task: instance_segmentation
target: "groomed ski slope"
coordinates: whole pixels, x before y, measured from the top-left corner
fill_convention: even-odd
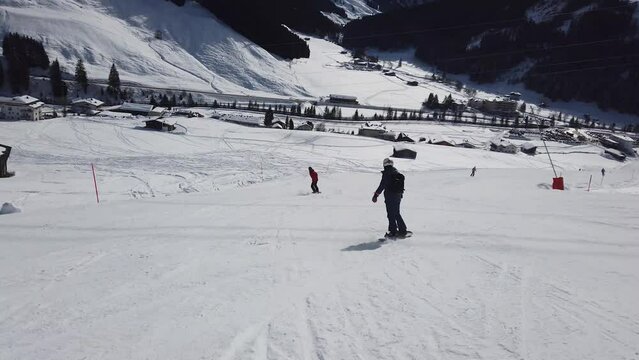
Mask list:
[[[8,166],[17,176],[0,180],[0,202],[10,201],[23,213],[0,216],[0,359],[586,359],[637,359],[639,355],[639,269],[637,161],[621,166],[600,156],[594,147],[554,154],[570,190],[562,192],[548,190],[552,172],[543,156],[507,155],[478,150],[418,145],[418,160],[396,160],[396,166],[407,175],[403,215],[414,237],[381,245],[376,241],[386,229],[384,203],[373,204],[370,199],[380,177],[381,160],[391,152],[391,142],[327,133],[248,128],[209,119],[179,119],[188,130],[186,136],[137,130],[138,122],[126,119],[68,118],[38,122],[0,123],[0,143],[15,144]],[[310,195],[307,166],[319,171],[321,195]],[[95,204],[90,164],[96,164],[102,204]],[[451,128],[432,125],[412,131],[449,133]],[[486,129],[458,127],[480,138]],[[585,192],[589,175],[594,175],[592,192]],[[476,178],[468,177],[472,165],[479,167]],[[603,166],[608,170],[603,183],[598,170]]]

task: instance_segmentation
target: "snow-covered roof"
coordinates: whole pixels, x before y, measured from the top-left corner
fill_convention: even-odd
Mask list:
[[[536,148],[537,146],[530,142],[525,142],[527,143],[523,143],[521,146],[522,149],[529,150]]]
[[[514,146],[512,143],[506,140],[500,139],[502,140],[493,139],[490,141],[492,145],[499,146],[507,147]]]
[[[631,138],[625,135],[619,134],[610,134],[609,136],[618,142],[620,141],[629,142],[633,142],[635,141]]]
[[[144,104],[132,103],[125,102],[119,107],[119,111],[130,112],[144,112],[148,113],[149,112],[153,109],[153,105],[148,104]]]
[[[152,112],[157,113],[162,113],[168,111],[168,109],[164,107],[161,107],[157,106],[152,109]]]
[[[514,102],[514,101],[508,98],[500,96],[499,96],[489,100],[492,102]]]
[[[351,100],[355,100],[358,98],[354,96],[335,94],[330,94],[329,97],[333,99]]]
[[[94,98],[79,98],[71,102],[75,105],[78,104],[86,104],[98,107],[104,104],[104,102]]]
[[[2,103],[12,105],[30,105],[39,102],[39,99],[36,98],[28,95],[21,95],[23,96],[9,97],[0,97],[0,103]]]
[[[45,105],[43,102],[39,101],[36,102],[28,105],[30,108],[35,109],[39,108]]]

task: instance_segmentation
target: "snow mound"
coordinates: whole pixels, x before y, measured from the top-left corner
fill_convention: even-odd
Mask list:
[[[0,215],[10,214],[15,213],[19,213],[22,211],[18,208],[16,208],[13,204],[6,202],[8,203],[4,203],[0,209]]]

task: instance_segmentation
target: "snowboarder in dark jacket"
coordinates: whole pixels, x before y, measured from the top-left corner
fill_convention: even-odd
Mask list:
[[[314,193],[318,193],[320,192],[318,187],[317,185],[318,179],[318,175],[311,166],[307,169],[309,170],[309,174],[311,178],[312,182],[311,183],[311,188],[313,192]]]
[[[403,176],[394,168],[392,159],[387,158],[383,160],[384,169],[382,172],[382,178],[379,185],[374,194],[372,200],[375,204],[379,195],[384,192],[385,201],[388,221],[388,232],[384,237],[403,237],[407,236],[407,228],[400,214],[400,206],[404,191],[403,186]],[[401,181],[397,180],[401,177]]]

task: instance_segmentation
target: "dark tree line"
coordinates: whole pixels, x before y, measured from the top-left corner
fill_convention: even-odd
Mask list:
[[[30,68],[35,67],[46,69],[49,67],[49,60],[42,43],[30,37],[21,35],[16,33],[6,33],[3,39],[3,54],[7,62],[7,79],[12,91],[16,93],[29,89],[29,82]]]
[[[401,9],[351,22],[345,28],[344,44],[352,48],[377,47],[383,49],[415,47],[418,58],[434,65],[444,73],[465,73],[477,82],[491,82],[508,73],[515,67],[528,61],[533,65],[524,71],[519,79],[528,87],[544,94],[552,100],[578,100],[596,103],[602,107],[639,114],[639,105],[635,95],[639,89],[639,43],[637,26],[633,16],[638,4],[624,0],[567,0],[561,11],[541,21],[534,22],[528,18],[527,11],[540,0],[487,0],[483,1],[465,0],[434,1],[412,9]]]
[[[440,104],[437,94],[430,93],[428,99],[422,104],[427,108],[431,109],[449,110],[453,109],[454,105],[454,101],[451,94],[446,96]]]

